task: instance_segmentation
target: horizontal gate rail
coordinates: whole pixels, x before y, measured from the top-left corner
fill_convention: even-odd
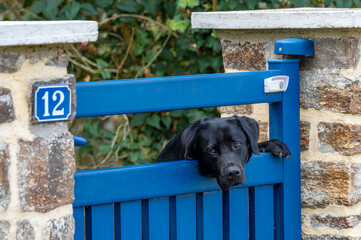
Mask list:
[[[280,75],[280,70],[270,70],[268,71],[229,73],[166,77],[157,78],[102,81],[76,84],[77,98],[77,105],[76,118],[86,117],[110,115],[129,113],[147,112],[171,110],[232,105],[258,103],[266,103],[281,102],[283,93],[264,94],[264,79],[273,76]]]
[[[75,173],[75,200],[72,206],[77,207],[126,201],[177,195],[201,192],[216,191],[221,190],[218,185],[215,178],[203,177],[198,173],[197,166],[197,161],[172,161],[174,162],[156,163],[125,167],[82,171]],[[262,153],[260,156],[254,155],[245,167],[246,177],[246,184],[241,187],[255,186],[269,184],[275,184],[283,182],[283,161],[275,157],[268,153]]]

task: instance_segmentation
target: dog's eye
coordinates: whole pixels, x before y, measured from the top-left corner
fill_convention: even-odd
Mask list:
[[[214,148],[210,148],[209,147],[208,152],[213,154],[217,152],[216,151]]]
[[[233,143],[234,148],[238,148],[242,145],[240,143]]]

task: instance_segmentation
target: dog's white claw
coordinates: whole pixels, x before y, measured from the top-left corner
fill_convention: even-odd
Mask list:
[[[281,154],[280,152],[279,157],[282,158],[282,153]]]
[[[265,153],[265,148],[262,148],[262,152]]]

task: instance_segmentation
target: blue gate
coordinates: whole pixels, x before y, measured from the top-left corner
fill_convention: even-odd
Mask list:
[[[200,176],[197,171],[197,161],[177,161],[106,169],[82,171],[75,174],[75,189],[74,216],[76,225],[75,239],[85,239],[160,240],[164,239],[185,240],[237,239],[264,240],[301,240],[300,167],[299,73],[299,59],[269,60],[269,71],[198,75],[130,80],[77,83],[77,117],[84,117],[204,107],[260,103],[269,103],[270,127],[270,138],[277,138],[288,144],[292,154],[290,159],[276,158],[266,152],[258,156],[253,156],[245,168],[246,176],[246,185],[235,186],[225,192],[220,189],[215,179]],[[264,93],[264,79],[280,75],[289,76],[289,86],[287,92]],[[300,51],[309,41],[283,40],[275,44],[282,44],[275,49],[288,54],[309,55],[310,47]]]

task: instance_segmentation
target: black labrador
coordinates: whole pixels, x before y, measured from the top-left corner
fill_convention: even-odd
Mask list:
[[[198,160],[199,173],[203,176],[212,177],[216,177],[220,187],[225,190],[235,185],[241,184],[245,184],[245,176],[244,167],[251,157],[252,153],[259,155],[259,152],[270,152],[276,156],[289,158],[290,152],[286,144],[276,139],[263,142],[257,143],[259,136],[259,127],[257,121],[251,118],[245,117],[234,116],[227,118],[209,118],[201,119],[189,125],[170,140],[158,157],[157,162],[180,160]]]

